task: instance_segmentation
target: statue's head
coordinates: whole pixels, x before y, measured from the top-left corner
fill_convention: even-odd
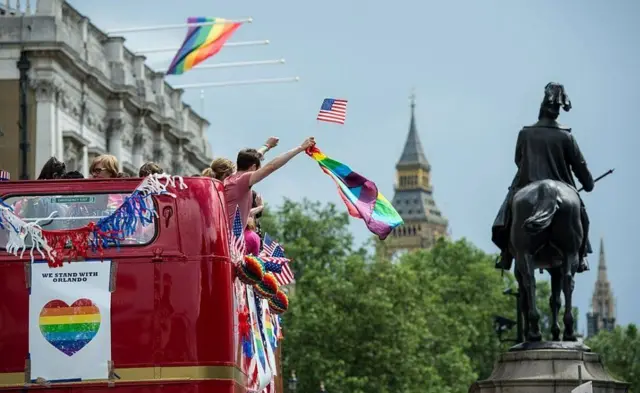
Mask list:
[[[539,119],[548,118],[555,120],[559,115],[561,106],[565,112],[568,112],[572,107],[570,99],[566,93],[563,85],[554,82],[550,82],[545,87],[543,100],[541,104],[539,115]]]

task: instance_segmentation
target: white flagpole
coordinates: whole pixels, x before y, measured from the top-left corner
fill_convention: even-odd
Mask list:
[[[250,41],[232,42],[224,43],[222,47],[231,47],[250,46],[267,45],[271,42],[268,40],[261,40],[257,41]],[[156,48],[146,49],[136,51],[136,54],[159,53],[164,52],[172,52],[179,51],[180,47],[175,46],[173,47]]]
[[[276,60],[250,61],[242,62],[231,62],[221,63],[206,65],[199,65],[191,69],[190,71],[211,69],[224,68],[240,67],[249,66],[266,65],[275,64],[284,64],[286,59],[278,59]],[[162,71],[166,72],[167,70]]]
[[[193,23],[187,23],[164,25],[149,26],[126,28],[121,29],[107,30],[107,35],[119,34],[126,33],[133,33],[146,31],[165,30],[177,29],[181,29],[185,27],[213,25],[213,24],[220,23],[219,21],[207,21],[209,22]],[[254,19],[250,17],[242,19],[234,20],[225,20],[224,23],[252,23]]]
[[[257,84],[278,83],[297,82],[301,79],[298,77],[290,77],[288,78],[282,78],[260,79],[240,81],[219,82],[178,85],[173,86],[174,89],[189,89],[198,88],[200,89],[214,87],[223,87],[241,85]]]

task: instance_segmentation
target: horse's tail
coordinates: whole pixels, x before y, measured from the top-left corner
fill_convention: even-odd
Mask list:
[[[529,234],[536,234],[541,232],[550,226],[553,220],[555,214],[559,207],[559,190],[547,181],[539,183],[538,188],[537,198],[531,214],[524,222],[523,226]]]

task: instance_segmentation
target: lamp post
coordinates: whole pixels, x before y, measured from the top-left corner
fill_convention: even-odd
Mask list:
[[[289,393],[294,393],[296,392],[297,384],[298,381],[295,372],[295,370],[292,370],[291,375],[288,381],[288,387]]]
[[[503,291],[503,295],[511,296],[515,297],[516,301],[517,323],[517,328],[516,339],[517,343],[521,343],[524,341],[523,334],[523,326],[522,313],[520,305],[520,301],[519,297],[520,295],[519,291],[515,291],[511,288],[508,288]]]

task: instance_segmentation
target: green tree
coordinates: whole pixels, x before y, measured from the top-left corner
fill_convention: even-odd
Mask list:
[[[503,295],[503,289],[514,284],[511,275],[501,276],[493,267],[494,257],[483,252],[464,240],[452,243],[442,239],[430,251],[419,251],[405,255],[400,262],[400,267],[409,272],[416,272],[418,279],[416,285],[424,296],[422,309],[426,310],[429,329],[433,334],[432,345],[426,350],[439,359],[440,353],[449,348],[454,348],[464,355],[463,359],[470,367],[470,373],[465,375],[456,375],[453,371],[448,377],[447,382],[453,385],[460,383],[468,388],[469,384],[475,380],[487,377],[490,373],[498,354],[506,348],[497,340],[493,325],[493,317],[498,314],[515,320],[515,303],[513,298]],[[443,377],[443,364],[437,367]]]
[[[339,212],[335,204],[322,205],[318,202],[313,202],[306,199],[299,203],[285,198],[283,204],[275,209],[267,208],[261,220],[262,231],[267,233],[286,248],[286,256],[292,259],[291,267],[299,280],[302,276],[305,268],[310,267],[328,269],[354,252],[354,241],[349,229],[349,214]],[[358,252],[362,254],[365,250],[359,249]]]
[[[615,377],[631,384],[630,392],[640,392],[640,334],[636,325],[631,324],[625,327],[618,326],[611,332],[605,330],[601,331],[594,337],[587,340],[586,343],[595,352],[599,353],[603,358],[604,363],[607,368]]]
[[[267,211],[262,222],[263,229],[284,245],[295,272],[297,281],[288,312],[283,317],[284,335],[283,348],[285,377],[295,368],[301,392],[318,390],[319,381],[324,380],[328,391],[368,392],[466,392],[470,383],[489,374],[501,347],[493,330],[493,315],[498,314],[514,318],[513,301],[502,294],[503,287],[512,283],[510,275],[504,281],[493,268],[493,258],[464,241],[453,243],[442,240],[430,251],[420,251],[406,255],[395,264],[376,258],[354,245],[349,230],[349,217],[331,205],[325,206],[307,201],[300,203],[286,201],[281,207]]]

